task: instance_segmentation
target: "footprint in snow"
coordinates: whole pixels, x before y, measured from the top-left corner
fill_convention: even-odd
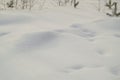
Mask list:
[[[101,68],[102,66],[103,65],[92,64],[90,65],[76,65],[65,68],[62,72],[67,73],[71,73],[77,71],[79,71],[85,68],[92,68],[90,69],[97,68]]]
[[[81,26],[83,25],[80,24],[75,24],[70,27],[74,28],[68,31],[70,32],[81,37],[87,38],[88,40],[93,41],[95,39],[92,39],[96,36],[96,32],[93,31],[85,28]]]
[[[81,24],[74,24],[69,27],[76,29],[77,29],[81,27],[82,26],[84,25]]]
[[[115,34],[113,35],[117,38],[120,38],[120,34]]]
[[[79,70],[83,69],[85,67],[82,65],[76,65],[74,66],[73,66],[65,68],[66,69],[62,72],[66,73],[69,73]]]
[[[105,55],[105,50],[101,49],[97,49],[96,52],[100,55]]]
[[[6,35],[10,33],[0,33],[0,37],[5,36]]]
[[[66,31],[62,29],[57,29],[59,30],[55,30],[55,32],[62,33]]]
[[[110,70],[111,73],[118,76],[119,75],[120,77],[120,65],[118,66],[112,67]]]

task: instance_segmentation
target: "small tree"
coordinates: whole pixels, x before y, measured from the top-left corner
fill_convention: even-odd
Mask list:
[[[15,0],[15,7],[17,10],[18,6],[18,0]]]
[[[28,4],[29,2],[29,10],[33,9],[32,8],[35,4],[35,0],[29,0]]]
[[[9,8],[13,8],[14,6],[14,0],[9,1],[11,2],[7,2],[8,9]]]
[[[39,7],[41,10],[43,8],[46,2],[46,0],[41,0]]]
[[[69,4],[69,0],[65,0],[64,2],[66,6],[68,2]]]
[[[28,5],[28,0],[21,0],[21,5],[22,7],[20,8],[24,9],[28,7],[27,3]]]
[[[112,9],[112,4],[113,6],[112,1],[113,0],[109,0],[106,4],[106,6],[110,9]]]
[[[98,0],[98,11],[101,11],[101,0]]]
[[[117,7],[118,8],[117,4],[119,4],[117,2],[113,2],[111,5],[111,6],[112,7],[108,8],[112,10],[112,14],[108,13],[107,14],[107,15],[112,16],[120,16],[120,12],[116,12],[118,11]]]
[[[114,7],[112,12],[113,16],[119,16],[120,14],[120,12],[117,12],[118,8],[117,4],[119,3],[115,2],[113,3]]]
[[[76,8],[78,6],[79,2],[80,1],[72,0],[71,1],[71,6],[73,3],[74,8]]]

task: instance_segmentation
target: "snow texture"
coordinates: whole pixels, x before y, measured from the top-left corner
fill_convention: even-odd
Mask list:
[[[0,80],[120,80],[120,43],[120,17],[109,17],[99,12],[91,6],[87,7],[85,5],[81,5],[81,7],[77,9],[74,9],[70,7],[64,7],[47,9],[40,11],[27,12],[27,11],[23,12],[17,11],[12,12],[10,11],[1,11],[0,16],[0,72]],[[89,4],[88,0],[84,0]]]

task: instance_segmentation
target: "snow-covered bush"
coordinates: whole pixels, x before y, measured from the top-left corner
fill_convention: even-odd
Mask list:
[[[112,0],[109,0],[108,4],[107,2],[106,5],[112,12],[111,14],[109,13],[107,13],[107,15],[112,16],[120,16],[120,12],[118,12],[118,2],[114,1],[112,3]]]

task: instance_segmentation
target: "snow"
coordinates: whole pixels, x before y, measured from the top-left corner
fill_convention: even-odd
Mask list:
[[[100,12],[96,10],[92,9],[94,7],[86,7],[82,8],[74,9],[70,7],[59,7],[55,8],[45,9],[41,11],[5,11],[1,11],[0,16],[0,72],[0,80],[120,80],[120,52],[120,18],[114,17],[109,17]]]

